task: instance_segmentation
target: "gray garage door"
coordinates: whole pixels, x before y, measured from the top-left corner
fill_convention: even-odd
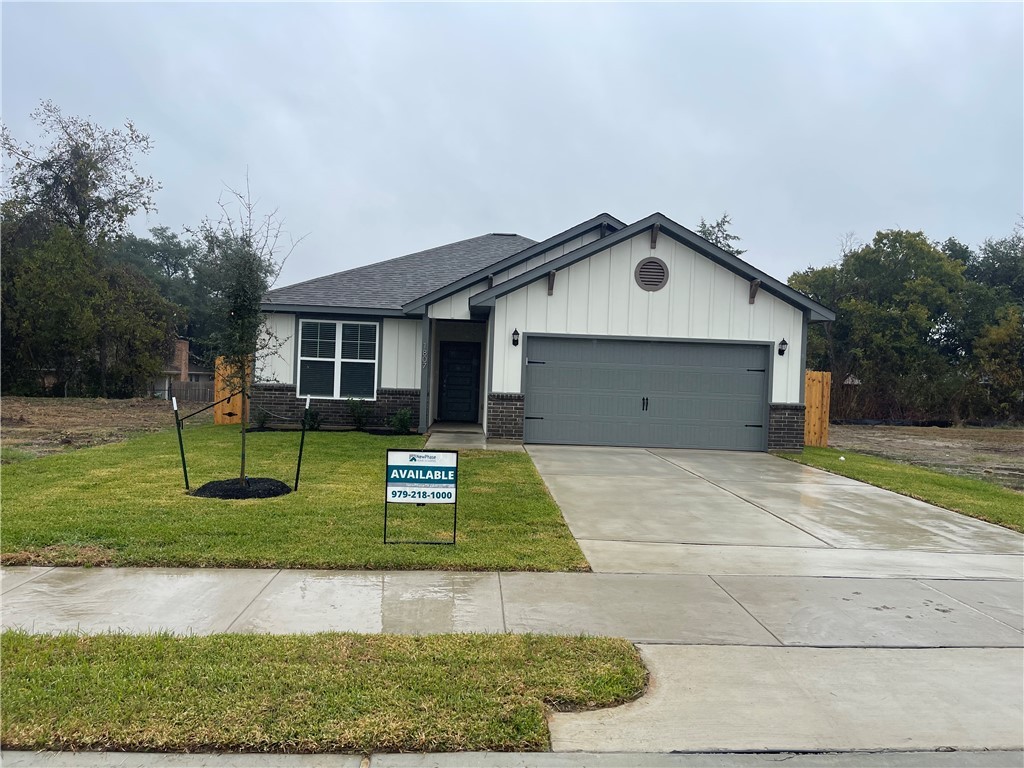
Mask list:
[[[744,450],[766,450],[768,346],[758,345],[565,338],[527,337],[525,383],[525,442],[532,443],[666,447]]]

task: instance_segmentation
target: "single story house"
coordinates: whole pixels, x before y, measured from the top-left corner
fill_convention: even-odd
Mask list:
[[[804,376],[807,323],[833,320],[835,313],[657,212],[629,225],[605,213],[539,242],[514,234],[489,234],[269,291],[263,303],[268,325],[279,344],[276,354],[258,362],[254,404],[298,420],[307,394],[327,425],[351,423],[348,400],[364,400],[372,422],[385,423],[398,409],[409,408],[422,433],[437,421],[479,423],[489,437],[538,443],[760,450],[800,448],[803,442]]]

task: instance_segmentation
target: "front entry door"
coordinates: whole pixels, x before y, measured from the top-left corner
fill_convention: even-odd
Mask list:
[[[439,370],[440,386],[440,396],[438,406],[438,420],[443,421],[477,422],[479,407],[481,346],[478,342],[451,342],[441,341],[440,346],[440,366]]]

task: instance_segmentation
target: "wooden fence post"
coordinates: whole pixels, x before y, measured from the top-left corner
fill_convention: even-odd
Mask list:
[[[831,384],[831,372],[813,371],[805,371],[805,446],[828,447],[828,437]]]
[[[242,420],[242,399],[239,394],[227,401],[217,403],[214,407],[214,425],[241,424]],[[215,362],[214,400],[219,401],[231,394],[233,390],[227,380],[229,371],[222,357],[218,357]]]

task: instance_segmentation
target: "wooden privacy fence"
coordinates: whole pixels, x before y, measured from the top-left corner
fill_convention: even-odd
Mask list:
[[[804,441],[807,446],[827,447],[828,439],[831,381],[831,373],[826,371],[813,371],[807,370],[805,374],[805,432]]]
[[[213,409],[214,413],[214,421],[215,425],[234,424],[241,424],[244,404],[241,396],[236,395],[227,400],[216,404]],[[217,357],[215,365],[214,400],[218,401],[225,398],[237,389],[237,383],[229,384],[229,376],[230,370],[224,363],[223,357]]]
[[[214,401],[214,382],[184,382],[171,380],[168,384],[168,389],[165,394],[167,400],[175,396],[179,402],[204,402],[208,403]]]

